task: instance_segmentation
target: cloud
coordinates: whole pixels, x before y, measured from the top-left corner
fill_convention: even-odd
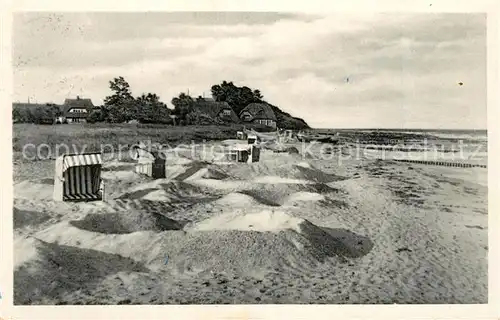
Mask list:
[[[486,41],[485,14],[332,14],[321,16],[269,13],[119,13],[107,14],[90,13],[86,14],[25,14],[15,17],[13,49],[15,90],[14,94],[19,100],[31,95],[40,101],[57,101],[76,93],[93,98],[99,104],[109,92],[108,81],[117,76],[124,76],[130,83],[134,93],[155,92],[168,102],[181,91],[189,90],[193,95],[208,94],[211,85],[226,80],[260,89],[268,100],[295,115],[305,118],[311,125],[353,127],[396,127],[419,124],[428,127],[445,126],[486,127]],[[456,85],[460,80],[465,86]]]

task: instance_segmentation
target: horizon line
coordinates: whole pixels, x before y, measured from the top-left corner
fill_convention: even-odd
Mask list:
[[[311,129],[317,129],[350,130],[446,130],[450,131],[454,130],[479,131],[486,131],[489,129],[485,128],[401,128],[379,127],[344,127],[340,128],[330,127],[311,127]]]

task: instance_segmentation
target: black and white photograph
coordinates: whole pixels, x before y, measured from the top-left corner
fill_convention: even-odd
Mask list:
[[[134,12],[44,12],[13,12],[12,25],[13,300],[14,306],[103,305],[347,305],[488,304],[488,297],[488,212],[487,14],[483,12],[366,12],[332,13],[232,11]]]

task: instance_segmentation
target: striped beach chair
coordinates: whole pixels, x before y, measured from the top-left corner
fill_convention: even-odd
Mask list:
[[[101,178],[102,160],[101,153],[86,153],[84,154],[68,154],[60,156],[56,160],[55,168],[54,191],[54,200],[61,201],[88,201],[103,200],[104,192],[104,183]]]

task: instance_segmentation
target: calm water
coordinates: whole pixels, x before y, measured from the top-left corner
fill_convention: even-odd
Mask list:
[[[395,137],[404,133],[407,137],[404,142],[405,145],[427,149],[427,151],[397,152],[384,151],[384,157],[389,158],[393,157],[413,159],[445,161],[458,161],[462,162],[487,164],[488,155],[487,150],[487,130],[467,130],[463,129],[459,130],[427,129],[324,129],[320,131],[330,133],[339,132],[341,136],[344,134],[351,134],[360,135],[372,133],[385,134],[390,137],[392,132]],[[368,150],[367,153],[377,156],[381,155],[383,151],[377,150]],[[458,152],[442,152],[450,149],[456,150]],[[424,135],[425,139],[421,139]]]

